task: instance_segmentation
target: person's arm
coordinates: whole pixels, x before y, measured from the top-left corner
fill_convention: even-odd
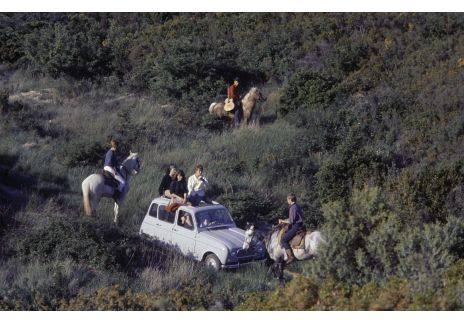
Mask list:
[[[159,186],[159,193],[161,197],[164,193],[164,189],[166,186],[166,176],[163,176],[162,180]]]
[[[193,176],[189,177],[188,182],[188,195],[190,195],[193,189],[194,185],[194,179],[191,177]]]
[[[294,209],[292,205],[289,210],[289,218],[287,219],[279,219],[279,224],[285,223],[286,224],[290,224],[294,223],[291,221],[294,219],[295,215],[295,207]]]
[[[297,210],[296,205],[292,205],[290,208],[289,213],[288,223],[292,225],[293,225],[296,217],[297,217],[296,212],[297,214]]]

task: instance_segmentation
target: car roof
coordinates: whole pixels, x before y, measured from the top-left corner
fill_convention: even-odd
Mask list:
[[[205,204],[197,207],[186,205],[181,206],[182,209],[190,212],[195,213],[201,211],[213,209],[217,209],[218,207],[223,208],[227,208],[222,205],[218,203],[215,203],[211,204]],[[163,197],[158,197],[154,199],[153,199],[151,203],[149,204],[155,203],[164,205],[168,205],[170,201],[170,199]]]

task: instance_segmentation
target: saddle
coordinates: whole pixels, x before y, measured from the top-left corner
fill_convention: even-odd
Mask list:
[[[112,187],[116,191],[119,186],[119,182],[115,179],[111,173],[105,170],[102,170],[101,173],[103,176],[105,185]]]
[[[302,226],[295,235],[290,241],[289,243],[293,250],[294,249],[299,249],[303,247],[305,242],[305,238],[307,231],[305,227],[306,226]],[[278,234],[279,242],[280,243],[282,238],[284,234],[288,231],[289,227],[288,225],[284,225]]]
[[[305,242],[305,238],[307,231],[305,227],[303,226],[298,231],[295,236],[291,239],[289,243],[290,245],[293,249],[298,249],[303,247]]]

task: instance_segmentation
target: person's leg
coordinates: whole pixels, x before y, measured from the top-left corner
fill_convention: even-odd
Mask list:
[[[234,127],[238,127],[240,123],[240,110],[237,106],[235,109],[234,107],[234,117],[233,121]]]
[[[291,227],[283,236],[281,242],[282,247],[287,250],[287,249],[291,249],[289,242],[296,234],[299,228],[299,226],[291,226]]]
[[[201,200],[201,198],[197,195],[191,195],[187,197],[187,200],[193,205],[191,206],[197,207],[199,204]]]
[[[211,198],[210,200],[207,195],[203,195],[205,196],[200,196],[200,202],[202,199],[205,203],[209,204],[212,204]]]
[[[122,192],[124,190],[125,184],[126,184],[124,179],[120,174],[116,173],[115,175],[115,179],[119,182],[119,186],[118,190]]]

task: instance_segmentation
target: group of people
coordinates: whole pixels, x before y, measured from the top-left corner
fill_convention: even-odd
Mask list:
[[[195,167],[194,174],[189,177],[187,181],[183,170],[177,169],[173,164],[166,169],[166,173],[162,179],[158,190],[160,195],[165,197],[171,199],[170,205],[176,204],[181,205],[188,204],[194,206],[198,206],[202,200],[208,203],[212,202],[206,197],[206,189],[209,183],[203,174],[203,166],[200,164]]]
[[[203,174],[203,166],[200,164],[195,167],[194,174],[189,177],[187,181],[183,170],[177,169],[173,164],[166,169],[166,173],[163,177],[159,187],[159,195],[171,199],[169,206],[177,206],[188,204],[196,207],[203,201],[207,203],[211,203],[206,194],[206,190],[209,183]],[[290,229],[282,236],[281,243],[287,254],[287,263],[294,261],[294,256],[289,242],[303,226],[303,216],[301,208],[296,202],[297,200],[294,194],[287,195],[287,202],[290,207],[288,219],[279,219],[279,224],[288,224]],[[113,138],[110,143],[112,147],[106,152],[103,171],[106,176],[112,177],[118,181],[119,185],[116,191],[123,192],[125,184],[125,180],[119,172],[119,166],[117,157],[118,141]]]

